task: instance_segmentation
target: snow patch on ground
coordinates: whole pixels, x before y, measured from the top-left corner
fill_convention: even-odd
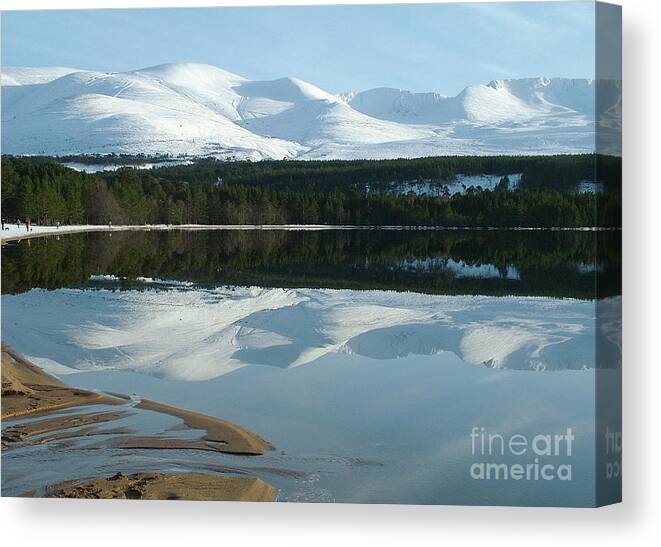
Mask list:
[[[20,224],[10,223],[4,225],[4,229],[0,233],[0,240],[17,239],[24,237],[33,237],[39,235],[54,235],[79,232],[84,231],[90,231],[102,229],[108,229],[109,225],[82,225],[52,226],[48,226],[32,225],[29,230],[24,223]]]

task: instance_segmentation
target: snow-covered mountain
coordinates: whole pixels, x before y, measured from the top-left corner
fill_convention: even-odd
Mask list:
[[[345,95],[345,100],[355,109],[368,115],[403,123],[449,123],[460,119],[484,125],[513,122],[521,122],[545,115],[574,114],[584,115],[594,120],[595,85],[593,80],[555,79],[537,78],[539,79],[499,80],[493,81],[486,85],[476,85],[468,87],[455,97],[448,97],[433,93],[416,93],[388,88],[373,89],[365,92]]]
[[[0,80],[3,86],[11,86],[40,84],[45,83],[79,70],[76,69],[63,67],[43,67],[37,68],[29,67],[25,68],[19,67],[3,67]]]
[[[592,80],[550,79],[497,80],[486,85],[469,86],[455,97],[382,88],[336,96],[296,78],[283,78],[271,81],[252,81],[207,64],[170,64],[122,73],[107,73],[61,68],[2,68],[2,153],[39,154],[134,153],[184,155],[213,155],[224,158],[302,158],[383,158],[462,154],[550,154],[595,151],[595,84]],[[600,108],[600,114],[618,111],[619,86],[615,85]]]

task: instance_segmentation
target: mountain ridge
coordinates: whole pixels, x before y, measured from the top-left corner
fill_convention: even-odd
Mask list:
[[[418,93],[386,87],[336,95],[297,78],[285,77],[267,81],[251,80],[211,65],[192,63],[170,63],[131,71],[110,73],[62,68],[2,68],[2,153],[51,155],[121,153],[165,154],[175,156],[214,156],[227,159],[371,159],[468,154],[546,154],[595,152],[595,85],[594,79],[536,78],[493,80],[487,84],[469,85],[453,98],[434,92]],[[599,115],[618,111],[618,89],[615,83],[608,102],[600,107]]]

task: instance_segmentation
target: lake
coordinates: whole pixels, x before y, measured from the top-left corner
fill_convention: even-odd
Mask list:
[[[259,476],[277,488],[280,501],[545,505],[592,505],[595,501],[595,383],[597,375],[615,386],[618,374],[619,266],[600,253],[616,235],[608,232],[544,231],[220,230],[81,234],[11,243],[2,247],[2,340],[70,385],[151,399],[234,421],[268,439],[276,448],[262,456],[249,457],[197,450],[118,449],[93,438],[59,446],[45,444],[3,454],[2,495],[18,495],[62,480],[148,470],[218,471]],[[500,437],[566,434],[571,429],[572,453],[551,457],[554,468],[571,465],[571,480],[535,478],[536,454],[486,453],[475,444],[480,432]],[[120,424],[136,431],[181,436],[174,420],[136,410]],[[532,476],[522,480],[483,480],[476,469],[494,459],[507,466],[530,465]]]

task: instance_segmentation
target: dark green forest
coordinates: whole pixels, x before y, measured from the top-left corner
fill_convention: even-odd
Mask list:
[[[386,160],[267,160],[258,162],[244,161],[224,161],[213,158],[196,158],[193,164],[160,168],[154,173],[157,177],[171,181],[185,180],[196,183],[216,183],[220,180],[224,184],[268,186],[274,189],[298,191],[305,190],[337,190],[342,191],[363,190],[367,184],[373,191],[386,190],[398,183],[424,180],[441,187],[458,174],[471,175],[489,174],[503,176],[522,173],[521,188],[546,188],[572,192],[580,181],[599,179],[611,191],[619,190],[622,158],[592,154],[545,156],[447,156]],[[120,154],[29,158],[33,162],[75,162],[84,164],[125,165],[168,161],[169,157]]]
[[[92,175],[75,171],[47,158],[2,157],[2,215],[6,220],[29,219],[34,223],[151,224],[331,224],[375,225],[537,227],[620,226],[620,159],[590,155],[575,156],[426,158],[413,160],[224,162],[206,159],[190,165],[146,170],[127,168]],[[386,191],[394,181],[431,181],[438,184],[457,173],[505,175],[522,172],[520,188],[508,191],[506,183],[492,191],[470,188],[462,195],[415,195]],[[580,180],[600,180],[608,191],[601,193],[578,193],[572,190]]]
[[[157,175],[167,180],[185,180],[211,183],[221,181],[225,184],[268,186],[275,189],[295,191],[326,190],[330,189],[344,191],[363,190],[367,184],[372,191],[388,190],[396,183],[426,181],[432,185],[443,186],[458,174],[469,175],[487,174],[505,176],[515,173],[522,173],[521,188],[544,188],[562,191],[573,191],[579,182],[585,180],[601,180],[610,191],[619,188],[620,178],[621,158],[590,154],[577,155],[535,156],[456,156],[385,160],[335,160],[313,161],[287,160],[252,162],[247,161],[229,162],[208,158],[197,161],[192,165],[175,166],[160,169]]]

